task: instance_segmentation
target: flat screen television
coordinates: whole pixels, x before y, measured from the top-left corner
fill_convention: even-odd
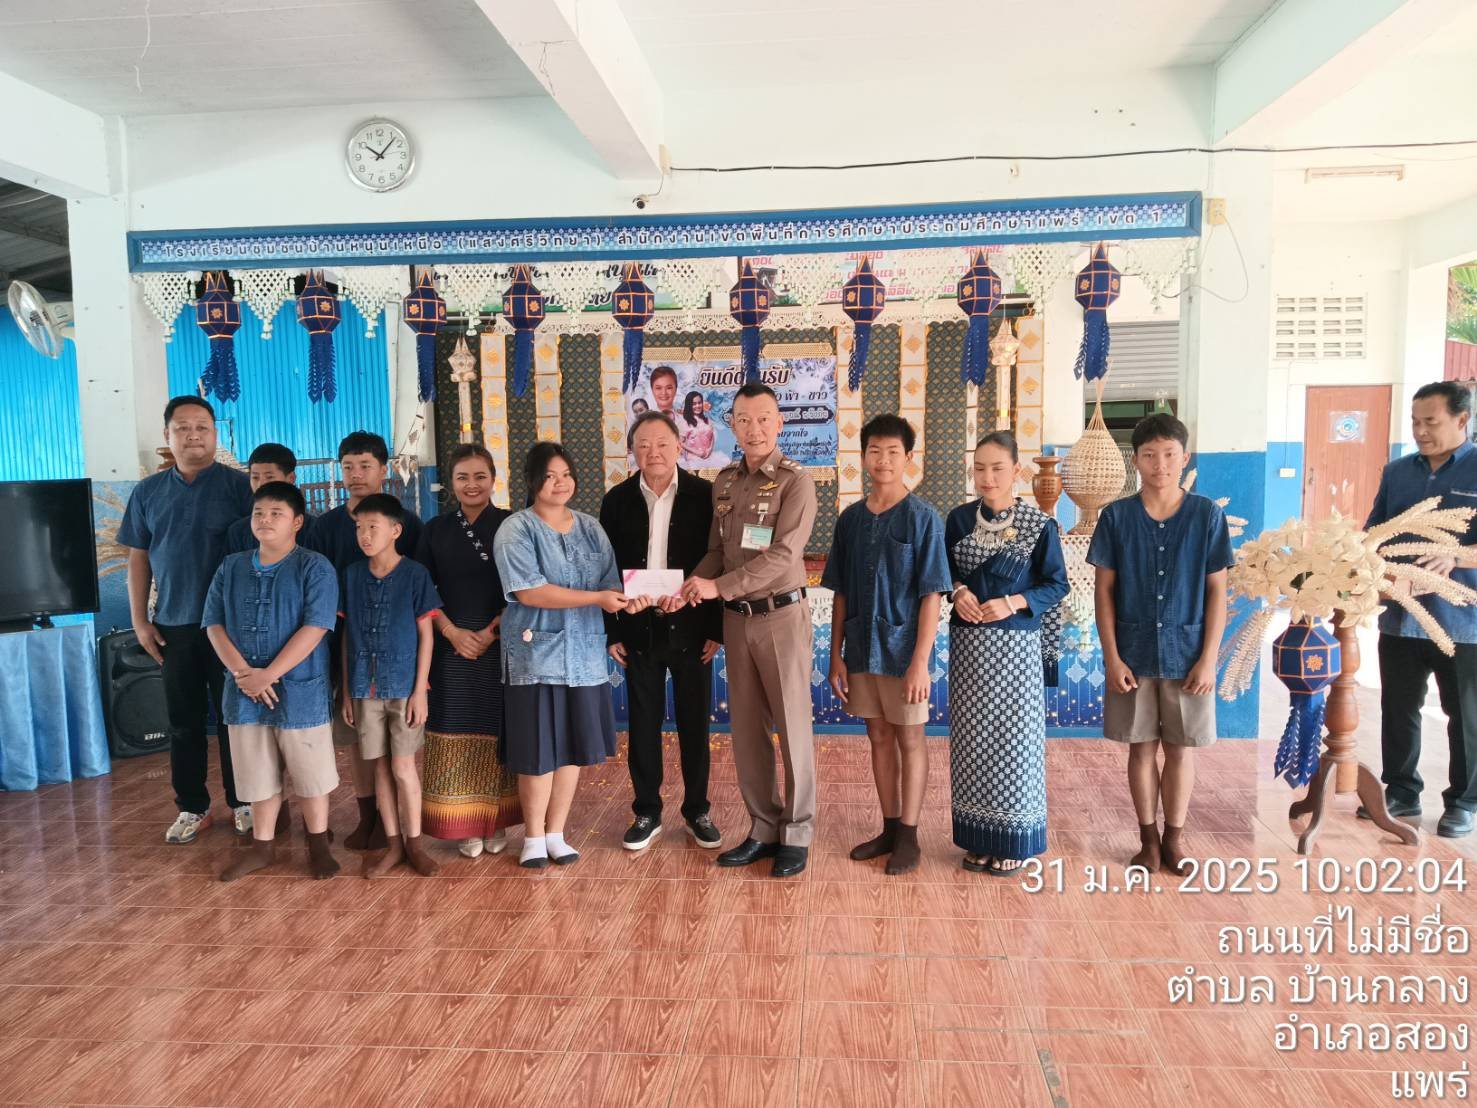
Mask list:
[[[96,612],[100,606],[91,481],[83,479],[0,482],[0,624],[14,630],[55,615]]]

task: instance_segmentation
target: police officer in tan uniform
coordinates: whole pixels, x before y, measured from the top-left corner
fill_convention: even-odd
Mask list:
[[[749,836],[737,847],[718,856],[718,865],[741,867],[772,856],[774,877],[792,876],[804,870],[813,833],[816,804],[811,692],[812,634],[803,555],[817,512],[816,490],[811,475],[776,449],[782,418],[775,392],[756,381],[738,389],[732,411],[732,428],[744,458],[720,471],[714,483],[714,515],[707,554],[683,586],[682,597],[689,604],[720,597],[724,602],[724,629],[733,748],[739,786],[752,820]],[[777,729],[786,775],[783,803],[778,787],[771,733]]]

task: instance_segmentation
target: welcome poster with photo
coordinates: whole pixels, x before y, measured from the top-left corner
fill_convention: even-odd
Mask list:
[[[741,455],[730,426],[734,396],[745,378],[737,358],[686,360],[657,358],[643,362],[640,379],[624,396],[627,428],[645,410],[667,411],[677,425],[683,448],[678,464],[688,470],[706,470],[724,467]],[[831,354],[820,356],[795,356],[760,358],[760,380],[776,391],[784,421],[778,445],[785,456],[805,466],[828,467],[836,465],[836,357]]]

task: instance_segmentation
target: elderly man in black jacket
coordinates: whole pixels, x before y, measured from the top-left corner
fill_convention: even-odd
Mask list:
[[[709,709],[712,686],[712,661],[722,637],[722,610],[717,600],[686,607],[675,597],[635,615],[606,615],[609,653],[626,670],[629,710],[629,765],[635,794],[633,823],[622,841],[627,850],[642,850],[661,832],[663,763],[662,741],[667,673],[671,674],[684,789],[682,813],[688,831],[702,848],[718,848],[722,838],[709,817]],[[706,554],[712,517],[712,486],[708,481],[677,468],[681,440],[672,419],[661,411],[643,413],[630,428],[628,446],[640,471],[605,494],[599,516],[621,569],[680,570],[684,580]]]

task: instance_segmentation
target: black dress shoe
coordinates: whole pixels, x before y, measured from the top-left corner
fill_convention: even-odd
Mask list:
[[[717,856],[716,861],[718,865],[726,867],[736,867],[750,865],[762,859],[775,857],[780,848],[776,843],[762,843],[752,838],[746,838],[740,845]]]
[[[1473,811],[1451,807],[1446,809],[1443,815],[1438,822],[1437,831],[1439,836],[1449,838],[1457,838],[1464,837],[1472,832],[1474,821]]]
[[[1387,812],[1392,818],[1401,819],[1414,819],[1419,820],[1423,812],[1419,805],[1409,805],[1391,801],[1387,805]],[[1359,820],[1372,820],[1372,815],[1364,805],[1360,805],[1355,813]]]
[[[772,871],[772,876],[781,878],[793,876],[802,872],[806,867],[808,859],[808,847],[786,845],[779,848],[775,856]]]

